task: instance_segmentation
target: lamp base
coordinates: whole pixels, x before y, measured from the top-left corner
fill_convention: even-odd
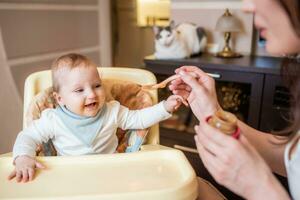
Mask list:
[[[242,57],[242,55],[233,51],[220,51],[222,52],[218,52],[216,55],[217,57],[226,58],[237,58]]]

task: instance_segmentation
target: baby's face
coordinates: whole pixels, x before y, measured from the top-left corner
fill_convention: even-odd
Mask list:
[[[66,108],[76,114],[83,116],[91,117],[95,116],[105,103],[105,93],[96,67],[92,66],[90,67],[78,67],[71,70],[67,69],[62,72],[61,79],[59,83],[60,85],[60,90],[56,98],[59,104],[68,107]]]

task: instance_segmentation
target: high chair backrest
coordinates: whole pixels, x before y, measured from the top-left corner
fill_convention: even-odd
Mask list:
[[[144,85],[149,84],[153,84],[157,82],[155,77],[153,73],[149,71],[141,69],[132,68],[108,67],[99,67],[98,70],[100,75],[102,79],[115,79],[133,82],[134,83]],[[23,127],[26,127],[26,112],[31,102],[35,95],[44,90],[52,86],[51,70],[44,70],[46,71],[41,71],[33,73],[27,77],[25,81],[24,92],[24,97],[23,118]],[[148,134],[147,139],[147,144],[159,144],[159,129],[158,124],[153,126],[152,126]],[[154,104],[158,102],[157,89],[149,91]]]

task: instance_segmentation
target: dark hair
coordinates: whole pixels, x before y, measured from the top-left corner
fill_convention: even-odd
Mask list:
[[[291,103],[289,122],[290,122],[289,126],[285,129],[281,131],[276,132],[277,135],[284,136],[288,136],[287,138],[285,137],[285,142],[283,143],[289,142],[297,133],[300,129],[300,59],[296,57],[294,58],[284,58],[281,69],[281,74],[283,81],[285,85],[289,90],[291,94],[290,105]]]
[[[300,36],[300,0],[279,0],[282,6],[285,10],[288,15],[297,35]]]
[[[289,126],[285,129],[276,133],[277,135],[284,136],[289,136],[284,138],[284,144],[294,138],[294,137],[300,129],[300,59],[299,55],[295,55],[291,57],[284,58],[281,69],[281,75],[284,82],[287,87],[291,93],[291,100],[290,117],[289,122],[290,122]],[[300,37],[300,0],[279,0],[279,1],[289,17],[292,25],[297,35]]]

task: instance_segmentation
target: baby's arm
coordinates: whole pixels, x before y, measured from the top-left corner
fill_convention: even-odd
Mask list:
[[[43,142],[47,142],[50,138],[53,138],[53,133],[54,133],[52,121],[49,117],[49,113],[44,114],[44,111],[41,118],[32,122],[32,124],[25,129],[19,133],[13,148],[13,162],[16,167],[15,168],[14,172],[11,173],[8,178],[12,179],[17,176],[17,182],[21,181],[26,182],[29,180],[27,179],[32,180],[34,173],[35,166],[36,167],[40,168],[41,166],[34,158],[36,154],[35,150],[36,150],[37,145]]]
[[[165,100],[159,103],[150,107],[145,108],[138,110],[130,110],[126,107],[119,105],[119,107],[117,117],[117,121],[118,127],[122,128],[123,130],[132,129],[144,129],[149,127],[155,124],[172,116],[170,112],[168,112],[164,105]]]
[[[12,172],[11,173],[8,178],[10,180],[16,177],[17,182],[25,182],[32,181],[34,177],[36,168],[44,169],[45,167],[43,164],[37,161],[32,157],[26,155],[22,155],[17,157],[14,162],[15,164],[15,170]]]

